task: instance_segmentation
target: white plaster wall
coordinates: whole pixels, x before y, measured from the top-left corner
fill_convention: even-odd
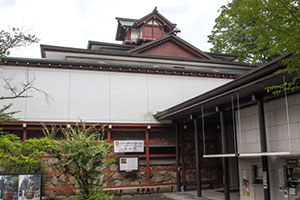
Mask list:
[[[20,84],[26,80],[26,76],[34,78],[34,86],[47,93],[48,97],[41,92],[33,90],[28,92],[29,98],[10,100],[12,101],[0,101],[0,106],[13,102],[13,110],[21,111],[15,116],[22,120],[31,121],[50,121],[73,122],[81,120],[89,122],[105,122],[128,123],[158,123],[153,117],[153,113],[170,107],[209,90],[222,83],[230,81],[226,79],[194,78],[188,77],[155,75],[113,72],[103,72],[80,70],[49,69],[37,68],[15,67],[5,67],[1,66],[0,73],[3,76],[10,77],[16,84]],[[1,87],[0,90],[1,94],[8,95],[6,90]],[[4,85],[3,80],[0,84]]]
[[[136,41],[139,36],[139,29],[131,28],[131,39],[132,41]]]

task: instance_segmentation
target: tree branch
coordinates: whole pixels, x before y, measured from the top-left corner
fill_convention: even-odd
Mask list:
[[[9,91],[10,91],[11,95],[9,96],[0,96],[0,100],[14,99],[19,98],[26,98],[33,97],[26,94],[25,93],[30,90],[35,90],[44,94],[46,98],[47,102],[49,98],[49,95],[44,91],[34,86],[34,82],[36,78],[35,76],[31,79],[30,80],[26,72],[26,82],[22,83],[22,87],[20,88],[16,88],[18,87],[14,86],[11,84],[12,78],[10,78],[0,77],[5,83],[4,88]],[[21,90],[18,90],[19,89]]]

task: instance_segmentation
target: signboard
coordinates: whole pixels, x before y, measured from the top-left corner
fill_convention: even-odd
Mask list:
[[[0,175],[0,200],[40,200],[41,198],[41,174],[4,174]]]
[[[139,169],[139,158],[137,157],[120,157],[119,160],[119,171],[127,171],[125,172],[138,171]]]
[[[244,178],[242,183],[242,187],[243,195],[248,196],[250,196],[249,181],[249,180]]]
[[[114,153],[118,153],[133,152],[144,152],[144,140],[120,140],[118,141],[114,141]]]

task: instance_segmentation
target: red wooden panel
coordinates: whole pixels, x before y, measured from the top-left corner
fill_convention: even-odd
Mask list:
[[[194,54],[186,49],[175,43],[171,41],[167,41],[167,42],[161,44],[157,46],[151,48],[144,51],[140,52],[141,53],[149,55],[153,55],[168,56],[177,57],[194,58],[198,58],[200,57],[195,54]]]
[[[129,29],[126,31],[125,40],[131,40],[131,29]]]
[[[162,35],[162,31],[161,27],[157,26],[153,26],[153,38],[158,38],[162,37],[163,33]]]
[[[152,26],[143,26],[143,38],[152,38]]]

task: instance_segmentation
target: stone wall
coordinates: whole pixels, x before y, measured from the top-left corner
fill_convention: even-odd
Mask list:
[[[58,160],[50,157],[44,157],[43,161],[46,167],[46,172],[43,177],[43,188],[46,189],[43,194],[48,197],[63,196],[66,194],[66,188],[71,196],[73,194],[80,191],[73,190],[78,186],[74,177],[66,177],[61,171],[58,167]],[[110,169],[111,171],[109,184],[104,183],[104,186],[116,187],[129,186],[147,185],[146,158],[142,157],[140,161],[139,171],[135,172],[118,172],[118,164],[117,159],[111,164]],[[176,184],[176,158],[174,157],[150,158],[150,165],[149,167],[150,171],[149,184]],[[184,151],[186,156],[184,161],[185,163],[185,168],[191,169],[185,171],[185,176],[186,182],[195,182],[196,172],[194,140],[192,133],[187,132],[184,136],[186,141]],[[172,132],[167,130],[165,131],[149,131],[149,140],[168,140],[168,142],[158,142],[149,144],[150,148],[155,147],[167,147],[173,150],[175,155],[175,134]],[[203,169],[201,171],[202,177],[202,181],[212,181],[216,179],[217,175],[215,170],[216,164],[215,160],[211,159],[202,159],[202,165]],[[111,140],[145,140],[145,132],[121,132],[111,131]],[[215,187],[215,185],[209,184],[203,184],[203,188],[208,188]],[[116,154],[112,153],[111,155],[127,156],[124,154]],[[68,185],[66,187],[66,178],[67,178]],[[215,146],[210,147],[208,144],[208,149]],[[146,155],[145,152],[140,155]],[[110,152],[114,152],[112,148]],[[163,154],[166,152],[158,152]]]

